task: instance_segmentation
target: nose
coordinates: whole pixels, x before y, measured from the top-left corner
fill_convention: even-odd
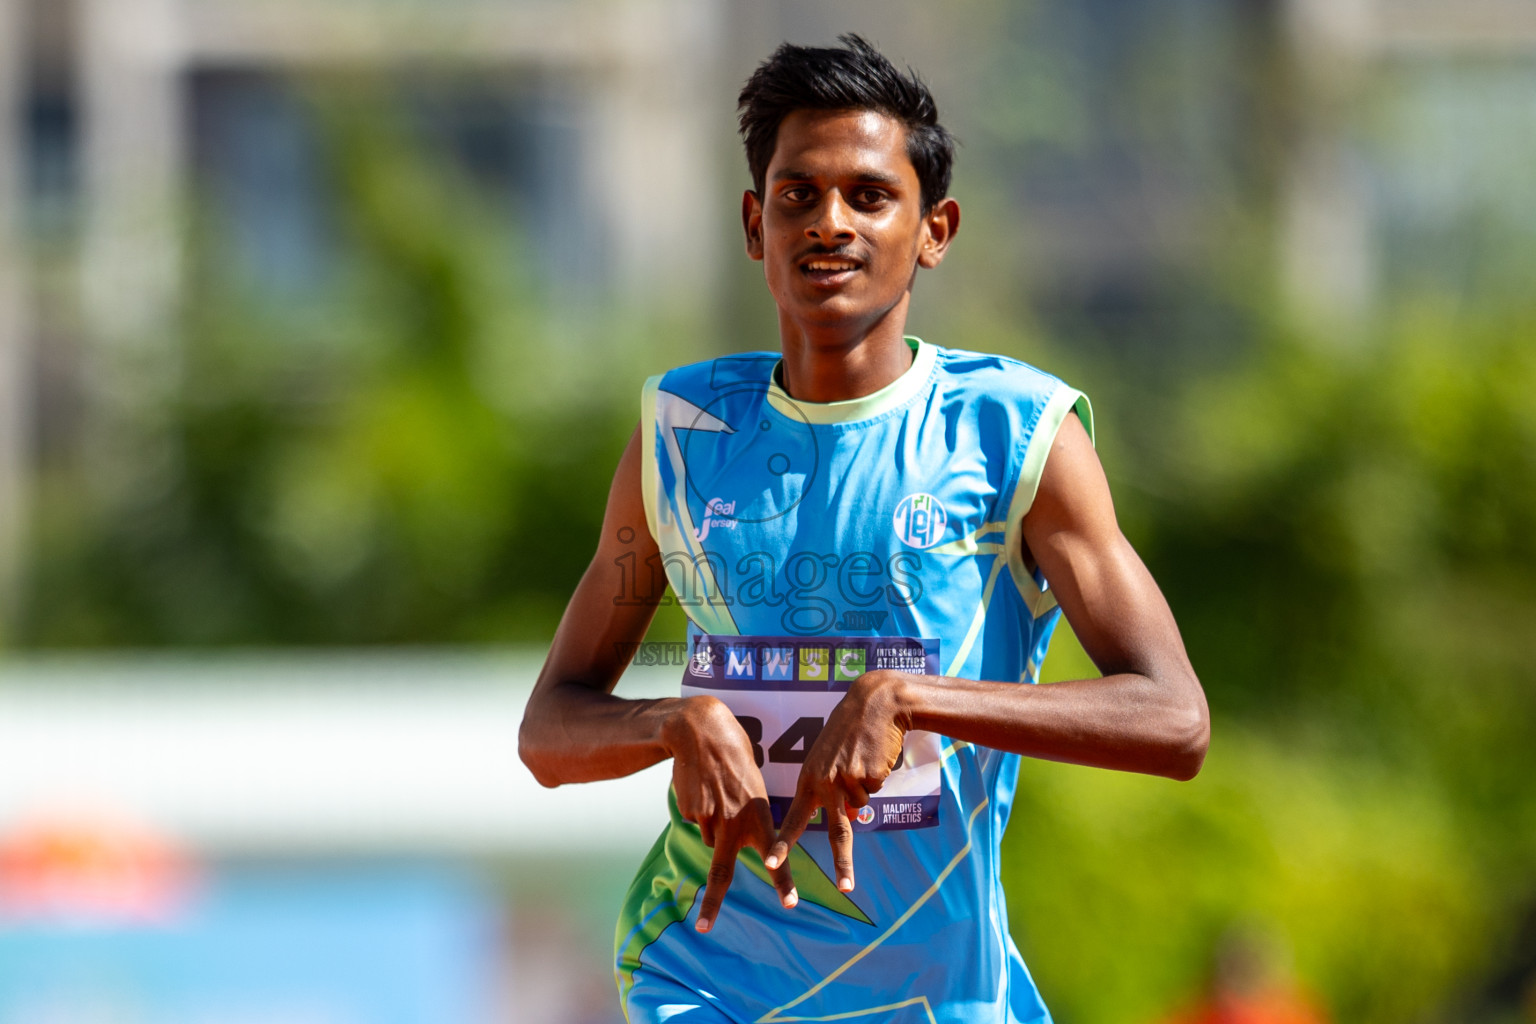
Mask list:
[[[856,237],[852,225],[852,212],[838,189],[831,189],[825,195],[815,212],[815,216],[806,228],[806,236],[829,248],[852,241]]]

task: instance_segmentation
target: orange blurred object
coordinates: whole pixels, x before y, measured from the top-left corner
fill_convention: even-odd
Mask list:
[[[1327,1024],[1327,1018],[1318,1010],[1298,995],[1283,988],[1277,988],[1270,991],[1250,994],[1220,993],[1192,1011],[1172,1017],[1165,1024]]]
[[[0,921],[41,921],[107,925],[168,923],[185,911],[194,887],[195,874],[189,858],[168,841],[141,827],[94,817],[88,820],[34,822],[0,835]]]
[[[1162,1024],[1329,1024],[1329,1018],[1318,1005],[1308,998],[1291,977],[1285,965],[1289,958],[1285,942],[1273,930],[1261,925],[1231,927],[1217,942],[1213,950],[1206,994],[1195,1007],[1167,1018]]]

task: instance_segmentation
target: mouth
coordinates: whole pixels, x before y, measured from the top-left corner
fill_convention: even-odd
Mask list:
[[[863,266],[861,261],[846,257],[822,255],[814,255],[800,259],[799,265],[802,275],[815,284],[831,287],[839,286],[850,280]]]

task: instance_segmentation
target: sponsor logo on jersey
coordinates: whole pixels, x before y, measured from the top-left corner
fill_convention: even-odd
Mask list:
[[[727,502],[720,498],[713,498],[706,502],[703,521],[696,531],[696,539],[702,542],[708,535],[712,528],[721,528],[734,531],[740,523],[734,514],[736,501]]]
[[[893,524],[896,535],[907,546],[918,549],[925,549],[936,545],[944,533],[947,522],[947,514],[941,502],[931,494],[917,493],[903,498],[896,508],[893,518]]]

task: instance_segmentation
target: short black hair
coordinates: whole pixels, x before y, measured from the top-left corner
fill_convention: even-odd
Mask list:
[[[775,150],[778,128],[785,117],[797,110],[874,110],[903,123],[907,133],[907,152],[920,180],[922,209],[925,214],[948,194],[954,157],[954,137],[939,124],[936,104],[929,89],[910,66],[904,74],[858,34],[839,35],[843,48],[806,47],[783,43],[753,72],[740,93],[738,103],[740,130],[756,192],[763,195],[767,169]]]

